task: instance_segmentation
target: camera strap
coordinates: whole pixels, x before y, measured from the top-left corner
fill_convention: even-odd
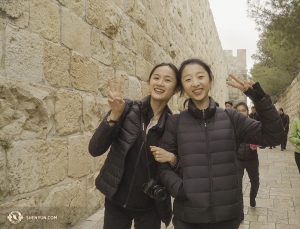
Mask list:
[[[145,152],[146,153],[147,167],[149,179],[151,179],[151,175],[149,167],[149,163],[150,164],[148,156],[147,143],[146,125],[143,115],[143,114],[141,111],[140,114],[141,112],[140,119],[142,131],[142,136]]]

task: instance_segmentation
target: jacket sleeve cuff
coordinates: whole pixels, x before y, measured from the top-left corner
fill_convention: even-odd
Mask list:
[[[246,96],[250,98],[253,102],[257,102],[261,100],[266,94],[261,87],[260,83],[259,82],[255,82],[257,83],[253,84],[253,88],[254,89],[250,88],[245,92],[244,93]]]

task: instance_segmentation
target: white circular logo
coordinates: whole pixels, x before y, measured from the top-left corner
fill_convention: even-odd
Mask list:
[[[7,217],[10,222],[14,224],[18,224],[23,218],[22,214],[18,211],[12,211]]]

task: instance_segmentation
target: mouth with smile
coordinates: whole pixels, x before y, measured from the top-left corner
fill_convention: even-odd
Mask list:
[[[165,92],[164,90],[156,88],[154,88],[154,90],[156,93],[161,94]]]
[[[203,89],[204,88],[198,88],[192,91],[194,93],[192,94],[199,95],[202,93]]]

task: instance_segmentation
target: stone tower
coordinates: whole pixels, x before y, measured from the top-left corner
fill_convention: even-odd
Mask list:
[[[233,74],[239,78],[239,79],[244,80],[247,78],[246,53],[246,49],[238,49],[237,52],[237,56],[233,56],[233,51],[231,50],[224,50],[224,53],[227,64],[228,72]],[[247,100],[246,96],[237,89],[230,87],[229,90],[229,100],[233,102],[234,105],[238,103],[239,102],[247,102]],[[232,79],[227,78],[230,80]],[[223,106],[225,106],[224,103]]]

